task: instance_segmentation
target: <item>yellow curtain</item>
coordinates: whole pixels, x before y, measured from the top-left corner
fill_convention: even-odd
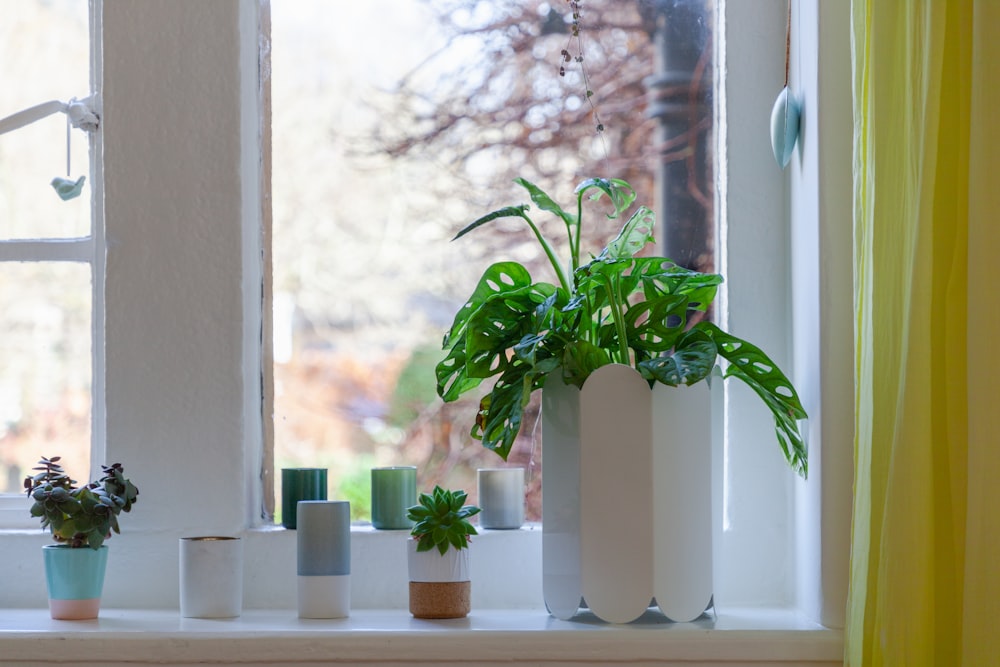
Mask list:
[[[1000,0],[853,0],[856,347],[856,432],[854,517],[845,663],[854,667],[872,665],[1000,665],[1000,306]]]

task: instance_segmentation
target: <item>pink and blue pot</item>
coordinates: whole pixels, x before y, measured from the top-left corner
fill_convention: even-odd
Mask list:
[[[43,553],[51,618],[61,620],[74,620],[93,619],[98,617],[108,555],[108,546],[102,546],[98,549],[85,548],[71,548],[63,544],[43,545]]]

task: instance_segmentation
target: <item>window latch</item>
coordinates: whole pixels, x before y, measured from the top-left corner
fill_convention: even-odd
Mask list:
[[[61,112],[66,114],[70,124],[74,127],[89,133],[95,132],[99,127],[99,116],[94,107],[94,95],[81,99],[73,98],[66,102],[55,100],[45,102],[12,114],[0,120],[0,134],[6,133],[42,119],[56,112]]]

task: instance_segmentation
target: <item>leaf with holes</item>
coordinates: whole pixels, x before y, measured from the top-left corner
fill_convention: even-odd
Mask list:
[[[674,347],[670,353],[639,362],[638,369],[644,378],[654,380],[669,386],[692,385],[709,377],[715,365],[718,354],[716,343],[707,335],[698,329],[692,329],[678,338]]]
[[[798,420],[806,419],[807,415],[792,384],[777,366],[763,351],[746,341],[723,331],[710,322],[701,322],[695,327],[711,337],[718,347],[719,354],[731,363],[724,376],[738,378],[744,382],[763,400],[774,416],[778,441],[788,463],[797,472],[804,477],[808,475],[807,450],[797,424]]]
[[[528,213],[528,206],[509,206],[483,216],[461,230],[456,239],[498,218],[519,217],[529,225],[558,279],[558,285],[533,281],[525,267],[513,262],[499,262],[489,267],[457,315],[443,343],[447,356],[436,366],[437,392],[446,402],[455,400],[487,378],[495,378],[491,391],[481,400],[471,435],[506,459],[521,428],[528,399],[533,392],[543,387],[549,373],[560,372],[564,382],[581,387],[595,369],[614,362],[634,366],[648,381],[672,385],[691,384],[709,378],[721,355],[728,362],[725,377],[735,377],[750,385],[774,415],[778,443],[792,468],[805,477],[807,454],[797,421],[807,418],[792,384],[762,350],[704,321],[691,326],[692,315],[707,311],[723,281],[722,276],[683,268],[667,258],[636,256],[653,240],[654,212],[641,206],[624,222],[618,235],[586,265],[579,265],[583,200],[598,201],[607,195],[614,209],[606,217],[619,218],[633,205],[636,192],[624,181],[617,179],[588,179],[576,186],[576,214],[559,206],[547,193],[525,179],[516,179],[536,207],[561,219],[565,226],[568,261],[561,260]]]

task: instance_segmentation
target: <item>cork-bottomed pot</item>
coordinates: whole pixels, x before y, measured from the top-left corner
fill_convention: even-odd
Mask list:
[[[435,549],[424,552],[416,552],[417,540],[407,540],[409,579],[409,610],[414,617],[432,619],[461,618],[467,616],[471,608],[471,581],[469,563],[469,549],[450,549],[443,555]]]

